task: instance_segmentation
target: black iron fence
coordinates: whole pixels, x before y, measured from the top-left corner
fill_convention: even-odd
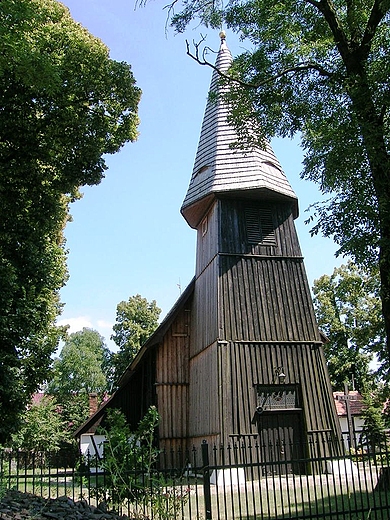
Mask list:
[[[103,461],[85,454],[76,459],[56,458],[51,454],[3,450],[0,459],[0,484],[2,488],[11,488],[47,497],[68,496],[74,500],[82,499],[93,505],[102,503],[132,518],[165,520],[174,519],[228,519],[269,520],[296,519],[359,520],[390,519],[390,456],[386,442],[340,451],[340,443],[332,439],[309,439],[304,449],[282,443],[266,446],[259,443],[257,438],[247,437],[227,446],[211,446],[205,442],[200,446],[185,450],[161,452],[151,468],[141,461],[128,470],[108,473],[102,469]]]

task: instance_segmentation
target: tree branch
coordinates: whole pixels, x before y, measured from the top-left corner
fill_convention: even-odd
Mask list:
[[[379,24],[384,17],[390,9],[390,0],[375,0],[364,34],[362,39],[361,46],[364,50],[364,56],[367,57],[371,47],[371,42],[375,34],[377,28]]]
[[[210,47],[204,47],[200,54],[200,46],[206,38],[202,37],[201,41],[197,43],[193,42],[195,49],[195,54],[191,53],[189,41],[186,40],[187,55],[194,59],[198,64],[208,66],[214,70],[223,78],[230,82],[233,82],[245,88],[256,89],[274,82],[282,77],[291,73],[295,73],[312,70],[318,72],[321,76],[330,77],[334,75],[318,64],[309,62],[303,62],[291,67],[282,70],[278,73],[256,83],[249,83],[233,77],[219,69],[205,58],[207,51],[215,53]]]
[[[341,23],[338,17],[334,6],[332,0],[306,0],[306,2],[316,7],[323,15],[333,35],[336,44],[341,56],[344,61],[350,52],[349,43],[347,39]]]

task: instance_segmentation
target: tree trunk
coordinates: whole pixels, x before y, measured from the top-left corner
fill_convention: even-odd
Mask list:
[[[386,335],[386,345],[389,363],[390,363],[390,157],[387,151],[385,137],[385,128],[381,117],[371,95],[371,91],[364,73],[360,67],[359,73],[350,75],[350,88],[349,92],[354,111],[358,119],[365,148],[371,171],[366,173],[371,176],[378,203],[379,227],[380,236],[379,245],[379,265],[381,284],[381,294],[382,310]]]

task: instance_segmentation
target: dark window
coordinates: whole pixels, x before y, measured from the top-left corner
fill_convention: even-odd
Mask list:
[[[245,215],[247,238],[249,244],[261,244],[275,246],[276,244],[276,240],[271,210],[266,208],[250,207],[245,207]]]

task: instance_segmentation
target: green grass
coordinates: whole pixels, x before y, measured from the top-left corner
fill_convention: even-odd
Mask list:
[[[252,520],[313,519],[336,520],[390,520],[390,491],[374,491],[376,479],[372,468],[363,468],[355,478],[329,475],[309,475],[270,476],[233,486],[211,486],[211,506],[213,519],[236,520],[241,519]],[[69,496],[75,499],[84,498],[96,505],[96,490],[103,484],[103,476],[94,474],[81,477],[74,472],[62,470],[48,472],[42,468],[42,471],[27,471],[18,477],[14,473],[3,478],[2,486],[46,497]],[[179,486],[177,481],[172,481],[153,497],[160,511],[159,516],[155,516],[156,520],[165,519],[164,514],[171,510],[173,516],[168,518],[182,518],[186,520],[204,520],[206,516],[202,478],[189,481],[182,479]],[[133,511],[141,510],[145,504],[138,506],[134,504],[129,507]]]
[[[219,518],[229,520],[236,520],[240,518],[250,520],[288,520],[296,518],[315,518],[327,520],[378,520],[390,519],[390,492],[378,492],[362,487],[361,482],[358,488],[353,488],[352,484],[345,479],[335,479],[328,475],[324,478],[318,477],[296,476],[270,478],[258,481],[246,482],[246,486],[232,486],[223,493],[221,487],[212,486],[211,493],[212,518]],[[205,512],[203,490],[198,488],[198,518],[205,518]],[[186,506],[186,513],[185,518],[189,520],[196,518],[193,513],[195,506],[195,492],[190,497],[190,504]],[[187,509],[192,505],[192,517]]]

